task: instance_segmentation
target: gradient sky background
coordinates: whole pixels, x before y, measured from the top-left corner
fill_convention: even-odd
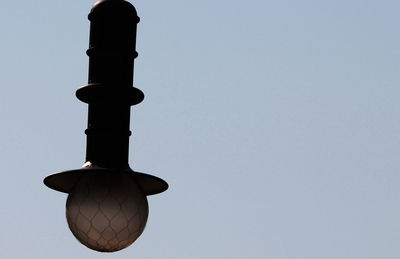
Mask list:
[[[75,90],[87,82],[88,59],[85,53],[88,45],[89,22],[86,17],[94,1],[43,0],[37,1],[20,0],[3,2],[0,9],[0,98],[2,179],[0,183],[1,225],[0,258],[9,259],[33,258],[44,259],[96,258],[179,259],[400,259],[400,104],[400,66],[399,1],[344,0],[318,1],[297,0],[199,1],[170,0],[166,1],[134,1],[140,17],[135,75],[135,86],[143,90],[146,96],[145,101],[133,108],[130,162],[134,169],[160,176],[170,183],[169,192],[149,198],[150,214],[146,230],[136,243],[123,251],[111,254],[96,253],[81,245],[69,231],[65,218],[65,195],[46,188],[42,183],[44,177],[56,171],[78,168],[84,163],[87,106],[74,97]]]

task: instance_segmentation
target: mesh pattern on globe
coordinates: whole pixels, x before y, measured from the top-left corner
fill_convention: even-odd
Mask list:
[[[85,245],[98,251],[107,252],[117,251],[126,247],[133,243],[143,231],[147,220],[148,212],[148,206],[147,199],[130,177],[123,174],[105,174],[101,175],[90,175],[81,180],[67,199],[67,218],[70,229],[78,240]]]

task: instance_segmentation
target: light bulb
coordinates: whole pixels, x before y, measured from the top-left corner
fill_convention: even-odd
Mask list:
[[[140,236],[144,229],[148,218],[148,204],[146,196],[130,174],[126,173],[104,172],[98,172],[84,175],[68,196],[66,206],[66,215],[69,227],[76,238],[84,245],[94,250],[102,252],[112,252],[120,250],[130,245]]]

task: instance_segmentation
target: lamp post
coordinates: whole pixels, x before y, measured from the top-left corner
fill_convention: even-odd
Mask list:
[[[133,171],[128,164],[129,143],[130,129],[130,106],[140,103],[144,97],[143,92],[133,86],[133,77],[134,59],[138,56],[135,49],[136,41],[136,31],[139,18],[133,5],[123,0],[101,0],[94,4],[88,17],[91,23],[89,48],[87,52],[89,59],[89,74],[88,84],[78,89],[76,95],[78,99],[88,104],[88,127],[86,131],[87,139],[86,161],[80,169],[65,171],[48,176],[44,180],[45,185],[57,191],[68,193],[66,208],[66,215],[69,227],[76,238],[83,244],[92,249],[103,252],[111,252],[120,250],[132,244],[140,235],[143,231],[148,217],[148,205],[146,196],[160,193],[168,189],[168,184],[163,180],[154,176]]]

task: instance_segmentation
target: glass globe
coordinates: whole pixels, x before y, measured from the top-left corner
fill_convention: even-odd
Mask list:
[[[148,204],[146,196],[130,175],[125,173],[105,172],[97,172],[85,175],[74,188],[67,198],[66,209],[66,215],[69,227],[76,238],[84,245],[94,250],[102,252],[111,252],[120,250],[130,245],[140,236],[144,229],[148,218]]]

